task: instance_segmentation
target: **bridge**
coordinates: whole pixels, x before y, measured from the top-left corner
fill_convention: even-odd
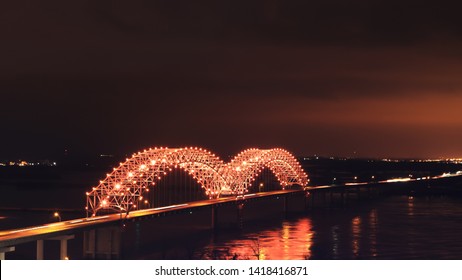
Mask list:
[[[149,148],[134,154],[123,162],[87,193],[86,217],[78,219],[20,229],[9,230],[0,232],[0,258],[4,258],[6,253],[16,250],[14,246],[27,242],[37,241],[37,259],[43,259],[44,240],[59,240],[61,244],[60,258],[67,258],[67,241],[74,238],[74,233],[85,230],[86,238],[96,251],[96,231],[102,226],[110,229],[102,234],[113,235],[111,226],[120,222],[150,216],[157,216],[210,206],[212,210],[212,227],[214,227],[217,214],[216,206],[224,204],[237,204],[242,206],[242,201],[285,195],[302,191],[309,181],[307,176],[294,156],[284,149],[248,149],[238,154],[227,163],[209,151],[198,147],[168,148]],[[278,183],[278,188],[262,192],[263,182],[257,186],[260,192],[249,193],[250,188],[255,187],[257,178],[269,170]],[[195,181],[185,189],[176,182],[172,185],[166,183],[169,173],[174,173],[178,169]],[[187,197],[183,196],[184,192],[195,193]],[[290,188],[299,186],[294,190]]]
[[[243,205],[264,199],[277,199],[283,203],[283,211],[287,211],[291,203],[295,205],[295,199],[306,210],[320,202],[333,204],[336,200],[342,203],[351,198],[371,197],[394,187],[401,187],[405,184],[444,179],[462,174],[450,174],[429,178],[400,178],[378,182],[357,182],[348,184],[308,187],[308,177],[295,157],[284,149],[248,149],[238,154],[226,163],[211,152],[200,148],[155,148],[142,151],[134,154],[123,162],[87,193],[86,217],[25,228],[0,231],[0,259],[5,259],[5,253],[14,251],[16,246],[30,242],[36,242],[36,259],[44,259],[44,240],[58,240],[60,244],[60,259],[67,259],[67,242],[83,232],[84,253],[89,259],[105,253],[108,258],[120,257],[121,229],[128,221],[140,221],[147,218],[188,213],[201,209],[210,209],[210,229],[217,225],[219,208],[227,206],[236,208],[236,222],[241,218]]]
[[[308,183],[307,176],[296,159],[288,151],[281,149],[248,149],[235,156],[229,163],[225,163],[212,153],[201,148],[155,148],[136,153],[116,168],[90,192],[87,192],[87,204],[86,211],[94,217],[100,210],[111,210],[121,212],[128,212],[133,209],[139,209],[145,200],[143,195],[149,192],[162,178],[175,169],[182,169],[195,179],[209,199],[214,199],[224,195],[242,195],[248,192],[249,188],[265,167],[271,170],[279,182],[282,189],[294,185],[305,187]]]

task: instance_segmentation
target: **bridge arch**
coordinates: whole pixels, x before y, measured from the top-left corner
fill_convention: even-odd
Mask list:
[[[99,182],[98,186],[92,188],[92,191],[86,193],[87,197],[86,211],[95,216],[100,209],[113,210],[119,212],[123,212],[136,209],[137,202],[143,199],[143,194],[149,191],[149,187],[155,186],[156,182],[166,175],[174,168],[178,168],[182,169],[191,175],[201,186],[208,197],[213,198],[219,197],[221,191],[227,183],[224,177],[222,176],[224,164],[220,159],[213,154],[201,148],[189,148],[155,148],[136,153],[107,175],[105,179]]]
[[[119,212],[127,212],[135,209],[139,202],[143,199],[143,195],[163,177],[174,168],[182,169],[191,175],[201,186],[209,199],[216,198],[223,194],[232,194],[237,195],[246,193],[257,175],[265,168],[271,170],[279,181],[283,189],[288,186],[296,184],[303,186],[308,185],[308,177],[294,156],[284,149],[249,149],[240,153],[226,164],[215,155],[203,148],[190,148],[155,148],[136,153],[130,158],[123,162],[94,187],[87,194],[87,204],[86,209],[89,214],[94,215],[100,210],[104,209]]]
[[[291,153],[283,149],[276,148],[274,149],[249,149],[242,152],[233,158],[229,164],[229,171],[227,175],[227,180],[230,188],[234,194],[243,194],[247,192],[252,183],[261,171],[265,168],[271,170],[278,180],[283,189],[288,186],[295,185],[306,186],[308,183],[308,177],[301,167],[299,163]]]

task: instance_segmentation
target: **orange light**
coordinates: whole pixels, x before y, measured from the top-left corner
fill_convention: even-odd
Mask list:
[[[93,188],[93,192],[85,194],[95,196],[95,201],[100,201],[100,206],[109,206],[111,202],[110,198],[121,195],[126,195],[120,192],[112,193],[113,189],[120,190],[126,184],[128,184],[126,196],[136,196],[144,190],[149,191],[148,187],[155,184],[148,179],[161,179],[161,174],[167,175],[167,172],[179,167],[187,172],[212,196],[217,196],[225,190],[229,192],[246,192],[248,187],[256,181],[256,176],[262,172],[264,168],[268,168],[275,176],[283,188],[294,183],[305,185],[309,180],[296,158],[285,150],[280,148],[266,149],[249,148],[241,152],[226,163],[214,154],[207,150],[199,147],[173,148],[160,147],[161,153],[156,146],[155,151],[146,156],[147,151],[135,153],[133,157],[120,164],[125,170],[120,169],[108,174],[106,179],[97,186]],[[162,168],[152,170],[149,165],[156,165],[159,161],[166,165]],[[134,197],[125,197],[132,201]],[[96,206],[90,200],[91,207]],[[133,180],[139,177],[138,182]],[[149,168],[153,173],[148,173]],[[139,197],[140,201],[145,201]]]

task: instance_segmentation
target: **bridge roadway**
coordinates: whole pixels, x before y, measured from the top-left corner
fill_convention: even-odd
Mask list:
[[[243,199],[253,199],[271,196],[285,195],[304,191],[302,190],[280,190],[276,191],[256,193],[235,197],[224,197],[216,199],[198,201],[155,208],[131,211],[127,217],[126,213],[120,213],[84,218],[63,221],[18,229],[0,231],[0,248],[12,246],[41,239],[47,239],[68,234],[72,234],[78,231],[95,228],[99,226],[119,223],[122,219],[127,220],[151,216],[156,216],[166,214],[170,212],[186,210],[233,202]]]

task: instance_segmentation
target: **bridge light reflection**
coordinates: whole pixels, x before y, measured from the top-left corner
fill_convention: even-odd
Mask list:
[[[361,219],[358,215],[357,217],[353,218],[351,223],[352,225],[352,237],[353,235],[352,244],[352,248],[354,256],[357,257],[359,256],[360,247],[361,229]]]

